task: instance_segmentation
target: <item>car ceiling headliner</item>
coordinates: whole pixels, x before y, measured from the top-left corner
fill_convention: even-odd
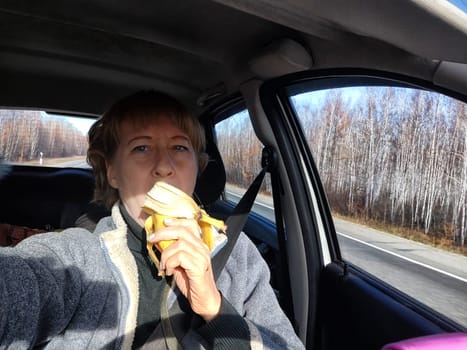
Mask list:
[[[272,41],[283,38],[290,38],[302,44],[312,56],[313,69],[336,67],[361,67],[387,70],[431,80],[440,61],[467,63],[467,15],[446,2],[439,0],[357,0],[350,2],[346,0],[268,0],[194,0],[172,1],[137,0],[116,1],[106,0],[44,0],[38,1],[0,0],[0,73],[6,85],[2,83],[0,104],[24,106],[99,114],[117,97],[139,88],[154,88],[164,90],[178,97],[194,108],[197,97],[221,83],[225,84],[227,92],[235,91],[241,83],[255,76],[247,64],[253,56]]]

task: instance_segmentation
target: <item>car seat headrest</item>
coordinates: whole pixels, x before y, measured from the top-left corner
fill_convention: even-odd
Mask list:
[[[88,202],[92,199],[94,186],[94,179],[90,169],[60,169],[56,170],[49,168],[44,169],[25,166],[15,166],[12,172],[0,181],[0,193],[5,200],[0,203],[0,222],[16,225],[27,226],[31,228],[51,230],[67,228],[73,225],[76,218],[83,213]]]
[[[220,196],[224,189],[226,181],[226,175],[224,165],[221,156],[215,143],[211,140],[207,140],[206,151],[209,157],[208,163],[205,169],[198,177],[195,189],[195,198],[199,203],[197,204],[208,205],[216,201]]]

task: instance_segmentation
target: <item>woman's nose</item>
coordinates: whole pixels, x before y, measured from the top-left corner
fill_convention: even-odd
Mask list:
[[[158,177],[166,177],[170,176],[174,173],[174,169],[173,162],[170,156],[167,152],[160,152],[156,158],[154,167],[153,171],[155,176]]]

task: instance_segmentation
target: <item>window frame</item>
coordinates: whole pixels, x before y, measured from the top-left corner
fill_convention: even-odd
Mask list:
[[[302,225],[305,243],[305,249],[308,261],[316,263],[316,254],[321,258],[321,267],[325,268],[322,257],[329,253],[333,262],[328,266],[336,264],[347,274],[356,276],[360,280],[372,286],[397,302],[407,306],[443,329],[451,329],[460,330],[459,325],[416,300],[410,297],[361,269],[348,263],[342,259],[340,248],[329,205],[327,203],[326,195],[310,150],[307,144],[299,122],[299,118],[295,116],[295,111],[289,98],[290,85],[303,86],[309,83],[307,91],[362,85],[366,86],[371,82],[376,85],[406,87],[433,91],[459,100],[467,103],[467,96],[435,85],[430,82],[404,75],[382,71],[363,69],[343,68],[345,69],[329,69],[293,74],[266,82],[260,89],[260,97],[268,118],[280,145],[284,145],[281,151],[288,155],[286,158],[295,157],[295,163],[302,162],[302,172],[294,168],[294,164],[290,164],[290,178],[295,187],[308,185],[316,195],[316,204],[307,195],[299,197],[295,201]],[[306,226],[315,225],[316,233],[324,232],[328,246],[321,246],[319,239],[307,236]],[[321,218],[323,230],[319,231],[316,218]],[[316,89],[309,89],[312,85]],[[310,221],[310,216],[315,219]],[[312,272],[309,278],[313,278]],[[328,252],[323,251],[328,248]],[[320,271],[315,272],[320,275]]]

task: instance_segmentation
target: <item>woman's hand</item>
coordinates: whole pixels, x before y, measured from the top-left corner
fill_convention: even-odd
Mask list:
[[[175,281],[182,294],[186,296],[194,312],[202,317],[207,322],[213,319],[219,312],[221,305],[221,296],[215,284],[211,263],[210,253],[209,249],[200,236],[201,230],[195,219],[166,219],[164,223],[166,227],[159,229],[147,239],[152,243],[156,243],[163,240],[175,240],[177,241],[168,247],[161,253],[160,264],[160,269],[165,270],[165,274],[169,276],[173,275]]]

